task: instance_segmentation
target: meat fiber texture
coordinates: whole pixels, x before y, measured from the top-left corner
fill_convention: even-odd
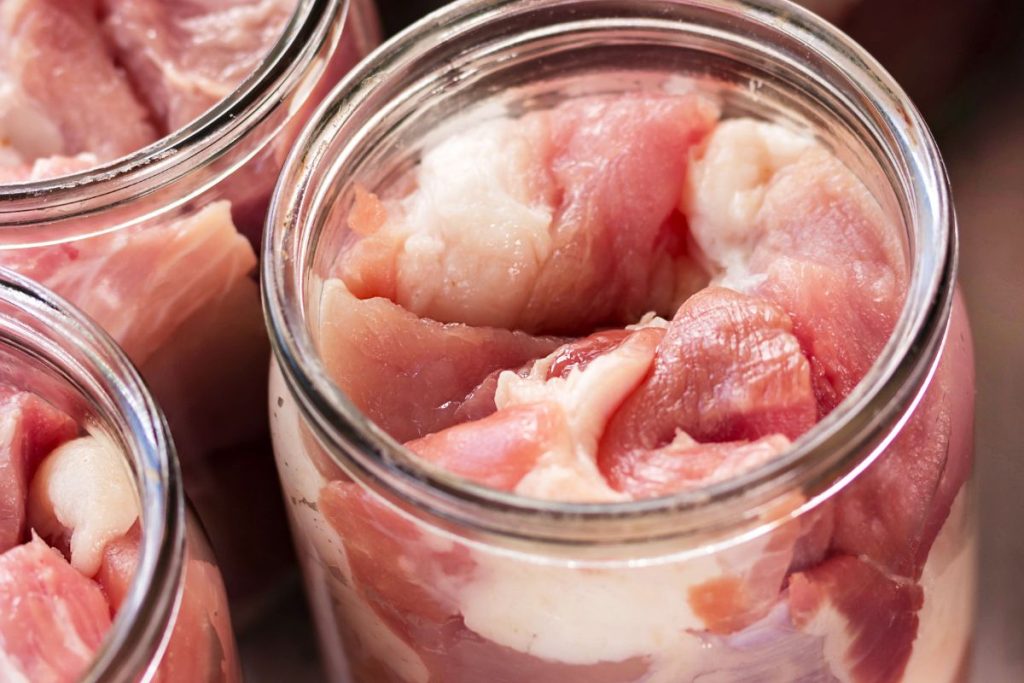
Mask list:
[[[354,403],[425,463],[489,487],[554,501],[599,502],[655,497],[726,481],[776,458],[846,397],[865,375],[888,339],[904,301],[909,269],[899,222],[888,216],[856,176],[818,143],[774,125],[746,119],[720,121],[716,104],[700,94],[650,94],[579,98],[549,110],[479,123],[428,148],[398,193],[378,195],[356,184],[348,220],[350,233],[324,286],[316,338],[329,373]],[[951,330],[952,343],[924,401],[888,451],[840,495],[768,536],[764,562],[698,582],[688,590],[689,613],[727,651],[753,637],[801,638],[816,654],[787,680],[900,681],[911,657],[923,600],[919,581],[929,553],[969,472],[969,413],[949,398],[971,356],[965,322],[958,307]],[[421,532],[344,477],[325,486],[318,505],[345,543],[348,564],[367,602],[423,663],[430,681],[501,679],[500,671],[539,671],[530,680],[658,680],[641,652],[617,659],[612,668],[542,666],[543,637],[517,645],[530,623],[487,637],[468,629],[467,606],[437,586],[470,586],[489,570],[465,548],[439,552],[437,538],[415,543]],[[554,593],[546,607],[571,620],[571,599]],[[400,558],[382,572],[378,557]],[[500,613],[521,610],[522,598]]]
[[[68,683],[79,680],[102,643],[132,582],[141,540],[139,503],[131,474],[122,453],[103,432],[83,430],[71,417],[31,393],[0,385],[0,651],[0,680],[15,682]],[[170,641],[155,680],[177,682],[238,680],[223,586],[216,568],[203,558],[188,557],[182,607],[176,616]]]

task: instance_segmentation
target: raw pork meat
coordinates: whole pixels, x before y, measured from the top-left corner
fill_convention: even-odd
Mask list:
[[[104,27],[121,61],[164,134],[175,131],[188,124],[229,94],[254,70],[281,35],[285,25],[295,9],[296,0],[99,0],[105,14]]]
[[[100,32],[97,0],[5,0],[0,7],[0,153],[10,162],[30,164],[40,158],[91,153],[101,162],[128,154],[156,140],[158,136],[150,121],[149,113],[136,98],[126,75],[117,65]]]
[[[111,624],[111,610],[99,586],[72,568],[60,553],[35,537],[31,542],[0,554],[0,679],[13,682],[52,683],[73,683],[86,670]]]
[[[428,465],[499,491],[561,502],[618,502],[709,489],[776,459],[854,391],[887,343],[903,305],[910,272],[902,227],[849,168],[816,141],[751,118],[719,121],[715,104],[692,93],[585,97],[544,111],[466,125],[425,151],[419,165],[379,195],[355,183],[346,239],[325,280],[313,332],[329,373],[354,403]],[[314,463],[319,496],[292,500],[309,508],[296,515],[336,583],[330,584],[347,642],[369,643],[354,665],[385,681],[576,680],[658,683],[699,680],[900,682],[918,657],[960,657],[959,651],[937,652],[931,638],[916,646],[928,602],[946,599],[929,563],[936,538],[963,521],[957,505],[970,465],[970,410],[951,398],[952,386],[972,386],[966,319],[957,301],[942,361],[923,400],[890,447],[851,484],[807,512],[799,490],[762,515],[779,523],[756,538],[742,538],[688,558],[624,563],[615,569],[492,548],[416,521],[416,511],[389,504],[344,475],[309,434],[277,446],[288,455],[281,477],[299,449]]]

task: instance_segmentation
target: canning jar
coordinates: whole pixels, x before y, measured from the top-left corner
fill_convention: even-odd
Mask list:
[[[201,527],[185,503],[174,446],[163,417],[135,369],[114,342],[89,319],[48,290],[4,268],[0,271],[0,383],[24,400],[19,414],[29,422],[24,431],[41,444],[40,434],[62,432],[64,442],[35,464],[25,498],[28,531],[2,552],[5,609],[25,638],[4,637],[2,672],[13,679],[107,681],[239,681],[240,672],[224,586]],[[15,554],[25,553],[41,562],[35,591],[19,599],[18,584],[32,574]],[[105,633],[97,629],[93,607],[80,591],[92,591],[100,597]],[[46,557],[64,544],[68,560],[46,561]],[[57,531],[43,512],[49,503],[62,531]],[[17,477],[18,464],[4,463],[3,477]],[[5,439],[11,434],[10,405],[5,405]],[[6,495],[13,489],[10,478],[3,484]],[[124,480],[110,468],[124,467]],[[77,667],[80,678],[66,678]]]
[[[48,286],[100,322],[141,370],[169,421],[181,456],[186,486],[221,559],[232,595],[255,609],[265,588],[291,566],[290,543],[277,491],[265,415],[265,362],[269,354],[255,274],[256,253],[267,205],[278,170],[300,128],[325,92],[379,40],[372,0],[299,0],[282,36],[256,68],[234,91],[196,120],[147,147],[122,158],[51,179],[0,186],[0,263]]]
[[[967,319],[955,287],[956,229],[941,157],[917,110],[880,66],[834,27],[790,3],[768,0],[510,0],[496,3],[468,0],[431,15],[375,52],[334,92],[285,165],[268,221],[261,275],[274,352],[270,404],[275,453],[324,653],[333,679],[363,682],[578,681],[592,682],[777,681],[962,681],[972,637],[976,534],[969,474],[973,455],[973,359]],[[348,366],[325,363],[327,322],[358,304],[323,310],[338,254],[370,231],[351,232],[359,217],[381,218],[366,190],[406,197],[410,169],[460,160],[450,147],[428,160],[440,141],[495,119],[524,117],[583,99],[656,91],[659,96],[697,92],[715,97],[723,119],[754,118],[818,142],[856,176],[895,227],[908,274],[906,292],[864,377],[780,456],[707,486],[639,500],[576,503],[537,499],[487,488],[427,464],[400,444],[382,424],[389,406],[404,406],[434,394],[429,384],[459,370],[458,358],[406,363],[388,352],[420,353],[415,336],[387,332],[369,314],[350,329],[335,319],[335,340],[356,334]],[[338,373],[360,373],[363,361],[400,378],[353,398],[337,386]],[[856,329],[845,339],[825,341],[839,357],[863,344]],[[843,292],[824,288],[806,296],[827,309]],[[456,202],[436,180],[427,202]],[[439,260],[427,239],[405,250]],[[475,273],[483,281],[496,276],[481,259]]]

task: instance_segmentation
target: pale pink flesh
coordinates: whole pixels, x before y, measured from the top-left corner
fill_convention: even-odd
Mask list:
[[[110,333],[136,363],[142,364],[194,313],[226,296],[240,280],[247,278],[257,261],[249,242],[234,229],[226,201],[210,205],[189,216],[49,246],[0,252],[0,263],[51,288],[81,308]]]
[[[735,476],[773,458],[843,400],[863,378],[888,339],[904,302],[908,273],[898,224],[886,215],[856,177],[825,150],[813,148],[764,178],[765,194],[750,225],[745,294],[710,288],[686,301],[670,328],[647,382],[625,401],[603,434],[602,469],[614,487],[636,497],[662,495]],[[957,349],[940,367],[934,385],[899,439],[858,481],[772,540],[771,565],[761,574],[708,585],[695,599],[704,607],[709,629],[722,634],[741,632],[763,616],[780,595],[782,576],[793,571],[789,597],[796,629],[807,627],[825,604],[846,618],[853,642],[847,655],[856,683],[895,682],[905,667],[917,629],[920,588],[914,583],[953,501],[969,472],[969,428],[950,413],[952,387],[974,385],[959,367],[971,365],[966,325],[958,307],[950,337]],[[577,333],[601,324],[635,322],[640,316],[629,310],[631,273],[618,271],[646,261],[632,243],[612,244],[601,217],[614,214],[615,199],[637,197],[633,180],[649,188],[661,182],[636,171],[620,178],[613,163],[597,181],[572,164],[621,140],[585,138],[588,122],[562,111],[568,130],[560,137],[534,121],[523,129],[541,137],[536,149],[553,160],[544,167],[551,187],[538,191],[539,201],[557,201],[559,221],[573,214],[572,188],[585,188],[580,219],[553,223],[574,228],[551,263],[566,255],[580,274],[555,267],[537,274],[536,301],[508,309],[498,323],[509,327]],[[536,405],[495,411],[496,372],[483,377],[458,407],[468,422],[408,444],[425,459],[484,485],[511,491],[547,448]],[[395,206],[372,197],[359,203],[349,220],[363,237],[340,265],[361,296],[368,292],[402,301],[401,239],[387,229]],[[560,348],[550,376],[563,378],[614,348],[629,332],[612,330]],[[629,207],[644,218],[631,235],[668,224],[686,240],[687,218],[671,212],[662,224],[652,220],[643,201]],[[586,149],[561,168],[557,159],[581,130]],[[607,278],[600,289],[587,290],[589,264],[598,264]],[[646,282],[647,308],[657,310],[659,286]],[[632,255],[613,265],[601,260],[609,253]],[[427,316],[432,309],[410,306],[413,312]],[[618,131],[620,123],[592,130]]]
[[[659,346],[653,367],[643,385],[624,402],[606,429],[601,441],[600,464],[606,472],[618,466],[618,461],[636,450],[654,450],[670,444],[680,430],[699,442],[714,442],[756,439],[778,433],[793,440],[813,425],[817,414],[807,361],[791,331],[791,322],[780,309],[764,301],[723,288],[709,287],[690,298],[679,310]]]
[[[0,385],[0,554],[26,540],[26,507],[28,486],[36,468],[46,455],[62,443],[77,435],[78,427],[72,418],[35,395]]]
[[[171,636],[154,680],[158,683],[177,683],[187,681],[223,681],[227,683],[240,680],[223,584],[218,569],[206,558],[201,556],[203,544],[195,529],[190,526],[187,535],[185,575],[182,603],[175,616]],[[133,580],[141,547],[141,534],[137,524],[127,535],[107,545],[97,579],[116,612],[125,598]]]
[[[104,28],[129,76],[149,107],[164,134],[175,131],[192,121],[226,96],[253,71],[280,36],[295,7],[293,0],[99,0],[105,14]]]
[[[99,586],[73,569],[61,555],[37,538],[0,556],[0,680],[27,680],[36,683],[74,683],[88,667],[111,624],[111,609]]]
[[[348,222],[360,236],[340,258],[337,269],[358,298],[385,297],[422,316],[441,321],[494,326],[546,334],[586,334],[595,326],[632,323],[651,309],[670,316],[681,301],[704,282],[704,276],[688,251],[685,220],[676,210],[687,167],[687,154],[712,128],[718,115],[715,106],[703,98],[638,95],[616,99],[594,98],[569,102],[552,111],[526,115],[510,133],[515,140],[496,140],[494,144],[511,144],[517,166],[511,170],[484,158],[482,171],[460,153],[459,167],[427,162],[420,188],[399,202],[357,201]],[[518,173],[517,184],[498,198],[483,197],[465,206],[451,206],[434,196],[434,174],[451,173],[473,184],[481,173],[504,177]],[[487,251],[495,245],[479,241],[479,225],[502,226],[501,252]],[[529,226],[507,222],[512,207],[530,218]],[[423,243],[441,242],[446,253],[439,263]],[[488,129],[477,134],[493,137],[507,134]]]
[[[118,67],[102,37],[97,18],[99,10],[96,0],[12,0],[4,3],[0,12],[0,70],[16,85],[0,106],[0,112],[7,109],[0,122],[0,131],[28,162],[44,156],[92,153],[101,161],[113,159],[142,148],[159,137],[149,121],[149,113],[136,98],[126,76]]]
[[[334,280],[324,285],[319,343],[328,372],[356,405],[395,438],[404,441],[437,431],[455,423],[455,413],[460,404],[481,380],[494,370],[517,367],[558,347],[559,340],[532,337],[523,333],[453,324],[445,325],[421,318],[384,299],[357,300],[340,281]]]

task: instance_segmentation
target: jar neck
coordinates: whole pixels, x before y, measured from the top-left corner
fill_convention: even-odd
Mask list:
[[[439,524],[487,537],[489,543],[528,543],[597,551],[663,541],[695,547],[766,530],[817,503],[829,492],[849,481],[884,449],[922,393],[939,354],[950,314],[956,265],[955,231],[946,177],[936,146],[920,115],[888,74],[868,55],[835,28],[792,4],[778,1],[678,0],[467,0],[433,14],[383,46],[346,79],[305,132],[286,164],[275,195],[264,246],[263,281],[274,352],[305,416],[338,465],[394,505]],[[314,298],[316,261],[332,211],[353,177],[370,184],[413,162],[415,150],[404,142],[505,89],[526,90],[541,77],[565,81],[602,68],[620,71],[625,63],[639,71],[649,67],[732,80],[727,107],[785,121],[819,137],[858,175],[882,178],[880,186],[868,188],[902,218],[913,267],[906,302],[891,339],[866,377],[844,402],[780,457],[747,474],[701,489],[658,499],[612,504],[569,504],[534,500],[483,488],[421,466],[415,457],[375,426],[331,383],[311,338],[308,312]],[[396,149],[408,149],[409,158],[384,160]]]
[[[0,268],[0,352],[5,356],[0,379],[25,388],[107,434],[125,455],[134,478],[140,502],[142,537],[134,576],[109,633],[82,681],[135,683],[158,657],[169,633],[184,580],[184,501],[176,456],[164,419],[132,365],[108,336],[66,302],[34,282]]]
[[[128,156],[74,174],[46,180],[0,186],[0,243],[7,247],[30,246],[97,234],[130,226],[179,207],[214,186],[252,158],[280,133],[309,95],[339,42],[349,0],[297,0],[296,9],[279,39],[254,72],[228,96],[189,125]]]

